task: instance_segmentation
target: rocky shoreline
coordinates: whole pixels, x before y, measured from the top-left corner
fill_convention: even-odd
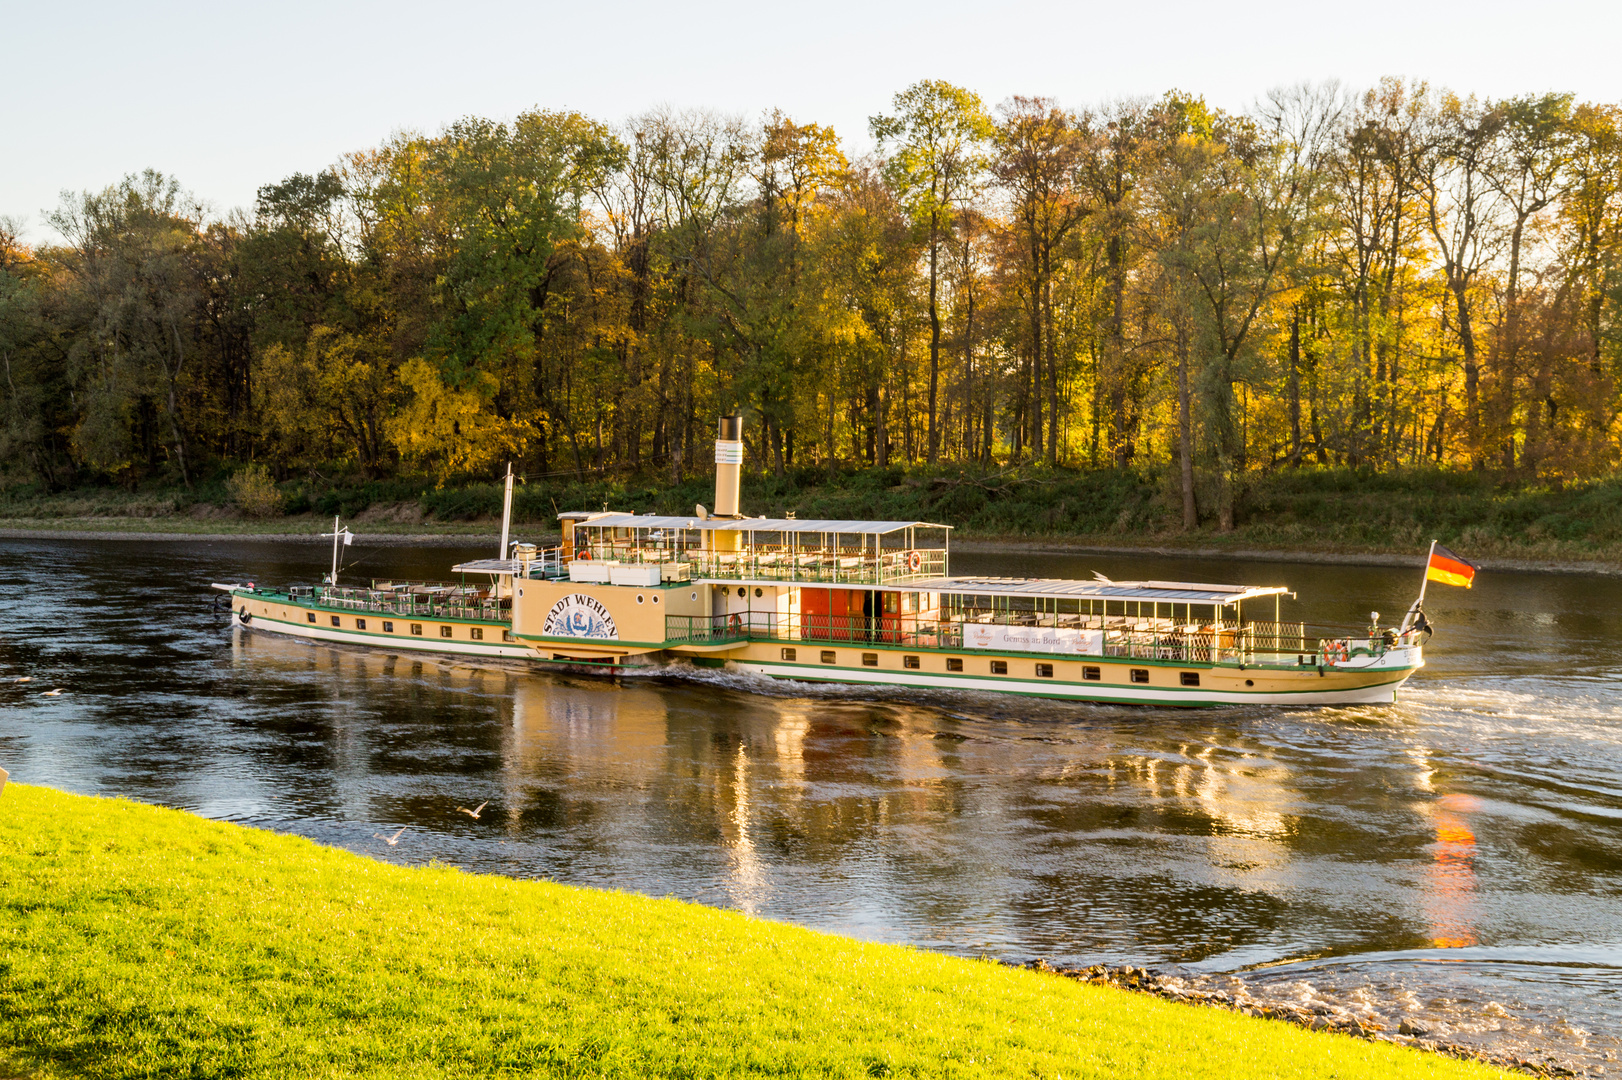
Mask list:
[[[1010,965],[1097,985],[1105,985],[1187,1004],[1202,1005],[1295,1024],[1316,1031],[1330,1031],[1355,1037],[1386,1042],[1542,1077],[1588,1076],[1591,1072],[1574,1063],[1549,1057],[1541,1060],[1449,1041],[1434,1034],[1418,1023],[1404,1018],[1394,1030],[1334,1006],[1301,1006],[1261,1000],[1243,991],[1207,990],[1190,987],[1182,978],[1157,974],[1140,967],[1096,965],[1078,968],[1056,967],[1041,959]]]

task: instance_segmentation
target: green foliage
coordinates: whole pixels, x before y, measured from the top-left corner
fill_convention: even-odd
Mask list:
[[[6,953],[0,991],[0,1051],[11,1065],[43,1080],[55,1078],[565,1075],[573,1077],[814,1076],[1008,1077],[1125,1075],[1182,1080],[1233,1076],[1236,1061],[1250,1077],[1488,1077],[1502,1074],[1475,1064],[984,963],[841,938],[671,900],[467,874],[441,866],[406,870],[303,840],[126,802],[10,784],[0,796],[0,877],[8,900],[0,915]]]
[[[267,468],[262,465],[248,465],[232,476],[227,485],[233,502],[245,515],[254,518],[265,518],[278,516],[283,512],[284,500],[282,492],[278,489]]]

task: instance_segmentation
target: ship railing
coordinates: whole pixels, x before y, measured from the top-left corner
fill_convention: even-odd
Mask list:
[[[345,586],[295,587],[289,593],[295,598],[310,600],[324,607],[341,610],[426,618],[448,618],[510,623],[510,612],[499,599],[493,598],[488,591],[445,583],[376,582],[372,588]]]
[[[1248,623],[1230,626],[1151,627],[1122,620],[1094,620],[1091,626],[1068,626],[1073,620],[1048,618],[1045,622],[1016,614],[981,617],[976,623],[1003,627],[1093,631],[1089,634],[1034,636],[1040,647],[1022,647],[1014,643],[980,646],[965,644],[965,622],[931,615],[845,616],[754,611],[712,616],[666,616],[666,640],[673,643],[716,643],[756,641],[819,642],[1044,655],[1099,656],[1104,658],[1204,664],[1241,664],[1260,667],[1295,667],[1316,665],[1324,655],[1324,640],[1309,636],[1303,623]],[[1365,636],[1346,650],[1344,656],[1382,655],[1389,644],[1381,638]],[[1329,645],[1330,659],[1342,658],[1338,644]]]

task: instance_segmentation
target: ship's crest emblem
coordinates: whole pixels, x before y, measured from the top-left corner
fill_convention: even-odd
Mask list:
[[[585,594],[575,593],[563,596],[550,609],[543,625],[542,635],[552,637],[574,637],[608,639],[618,639],[617,629],[613,617],[605,606],[595,598]]]

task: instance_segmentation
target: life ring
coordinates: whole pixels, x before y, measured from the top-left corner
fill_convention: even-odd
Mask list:
[[[1349,659],[1349,650],[1345,641],[1339,640],[1325,641],[1324,648],[1324,660],[1326,664],[1335,664]]]
[[[907,564],[909,571],[915,573],[919,571],[921,567],[922,561],[920,551],[913,550],[908,553],[907,560]]]
[[[730,615],[729,629],[735,633],[741,633],[742,629],[742,623],[741,616],[737,614]]]

